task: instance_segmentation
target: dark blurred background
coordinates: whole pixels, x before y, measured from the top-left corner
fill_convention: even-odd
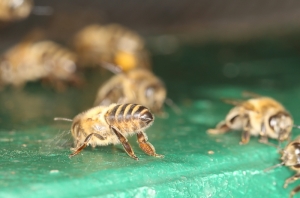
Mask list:
[[[245,39],[267,35],[298,34],[300,27],[300,1],[292,0],[283,1],[279,0],[242,1],[234,0],[219,1],[199,0],[187,0],[185,1],[173,0],[160,1],[156,0],[151,1],[127,0],[120,1],[118,0],[63,0],[53,0],[49,1],[43,0],[35,0],[35,6],[49,6],[52,10],[52,15],[41,15],[31,14],[26,20],[4,25],[0,31],[0,51],[23,37],[28,32],[34,28],[43,28],[47,33],[49,38],[66,43],[74,33],[84,26],[93,23],[119,23],[135,30],[148,38],[154,35],[171,34],[183,39],[189,39],[201,41],[214,40],[228,40]]]

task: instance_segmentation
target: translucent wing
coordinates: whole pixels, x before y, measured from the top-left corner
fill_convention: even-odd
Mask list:
[[[255,111],[255,107],[249,102],[246,100],[230,99],[222,99],[223,102],[227,104],[230,104],[234,106],[241,106],[247,110],[251,111]]]
[[[261,98],[262,96],[258,94],[251,92],[247,91],[243,91],[242,93],[242,97],[249,98]]]

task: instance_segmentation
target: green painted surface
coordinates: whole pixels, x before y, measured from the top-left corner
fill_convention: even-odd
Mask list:
[[[169,118],[156,118],[154,125],[146,131],[150,141],[156,147],[157,153],[166,155],[164,159],[158,159],[145,155],[138,147],[135,136],[129,139],[140,161],[136,161],[127,156],[120,145],[84,149],[81,155],[68,159],[71,138],[69,133],[70,123],[54,122],[53,117],[72,117],[92,105],[98,85],[108,77],[93,74],[87,75],[91,85],[82,90],[70,89],[64,93],[57,93],[36,83],[28,84],[24,90],[16,90],[8,89],[0,93],[0,197],[146,197],[279,197],[288,197],[290,190],[297,185],[292,183],[286,190],[282,187],[285,179],[294,173],[284,166],[264,174],[263,169],[280,162],[276,149],[259,143],[257,138],[251,138],[249,145],[239,146],[240,132],[235,132],[217,136],[206,135],[207,128],[214,127],[226,114],[231,107],[222,103],[218,98],[229,97],[238,98],[244,89],[273,97],[282,102],[292,114],[296,123],[300,124],[300,83],[299,79],[300,69],[299,49],[293,40],[275,39],[238,44],[214,43],[203,45],[184,45],[172,55],[157,55],[153,57],[154,70],[165,82],[171,98],[178,104],[182,111],[182,115],[176,115],[170,108],[166,107]],[[294,137],[300,134],[300,130],[293,129]],[[212,155],[208,154],[209,150],[214,151]]]

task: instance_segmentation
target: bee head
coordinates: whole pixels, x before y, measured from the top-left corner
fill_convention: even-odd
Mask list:
[[[164,86],[163,85],[163,84],[158,83],[156,84],[152,84],[146,87],[145,92],[145,97],[149,104],[148,107],[152,107],[150,109],[155,112],[157,112],[161,111],[163,105],[166,98],[166,91]]]
[[[293,120],[289,114],[285,112],[281,112],[274,115],[269,118],[269,125],[277,137],[279,141],[283,141],[289,138],[291,130],[293,126]]]
[[[299,169],[300,167],[300,140],[299,138],[294,141],[290,142],[282,152],[282,156],[281,159],[284,165],[287,166],[293,166],[294,169]]]

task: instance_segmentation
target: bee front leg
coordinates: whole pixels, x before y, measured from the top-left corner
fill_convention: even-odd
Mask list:
[[[296,174],[293,176],[287,179],[284,184],[284,188],[285,188],[291,183],[299,179],[300,179],[300,173],[299,173],[297,174]]]
[[[241,140],[240,144],[247,144],[249,142],[251,134],[250,131],[251,126],[250,123],[249,117],[246,117],[245,119],[245,123],[243,129]]]
[[[269,145],[268,138],[267,136],[263,135],[262,135],[259,140],[259,142],[265,144]]]
[[[132,158],[136,160],[138,160],[138,157],[135,155],[133,150],[126,137],[120,132],[115,128],[112,126],[110,126],[110,128],[116,135],[121,143],[122,143],[123,147],[128,155]]]
[[[72,157],[80,153],[87,145],[93,135],[93,133],[89,134],[85,139],[84,142],[81,146],[76,149],[73,150],[75,150],[71,155],[70,153],[69,157]]]
[[[161,157],[165,157],[162,155],[160,155],[155,152],[155,149],[153,145],[149,142],[148,141],[147,135],[143,132],[141,131],[137,133],[137,137],[140,148],[147,154],[151,156],[163,158]]]
[[[74,153],[70,154],[69,157],[72,157],[78,154],[86,147],[93,136],[94,136],[102,140],[106,139],[99,134],[95,133],[92,133],[88,135],[85,139],[82,145],[78,148],[74,149],[75,150]]]
[[[212,134],[221,134],[225,133],[231,129],[227,126],[227,125],[225,121],[221,121],[216,127],[217,128],[212,129],[208,129],[207,132],[207,133]]]
[[[298,186],[292,190],[290,194],[290,198],[293,198],[294,195],[300,191],[300,186]]]

